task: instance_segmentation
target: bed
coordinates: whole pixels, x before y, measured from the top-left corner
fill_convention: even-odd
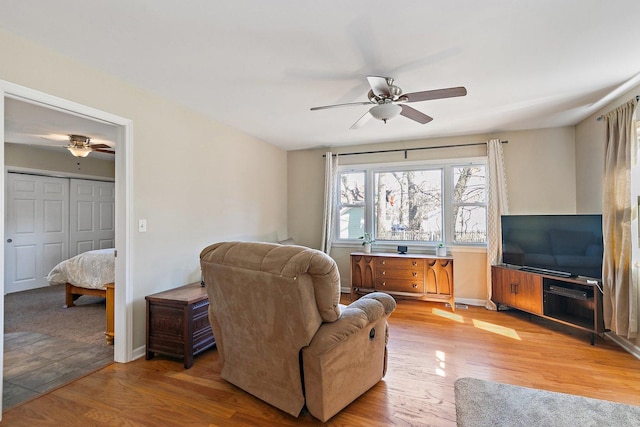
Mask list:
[[[49,272],[47,279],[50,285],[66,285],[65,302],[64,308],[73,307],[76,299],[83,295],[98,296],[106,299],[106,328],[105,335],[108,344],[113,344],[114,336],[114,287],[115,265],[115,249],[111,248],[85,252],[62,262],[57,265]]]

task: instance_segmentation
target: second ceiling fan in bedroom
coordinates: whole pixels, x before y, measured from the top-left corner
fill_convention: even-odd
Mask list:
[[[113,148],[109,145],[101,143],[97,144],[90,144],[91,139],[89,137],[81,135],[73,135],[69,135],[69,144],[64,147],[74,156],[77,157],[85,157],[89,155],[92,151],[114,154]]]
[[[433,118],[407,105],[409,103],[453,97],[465,96],[467,92],[465,87],[456,87],[410,93],[404,94],[400,88],[394,84],[394,79],[390,77],[368,76],[367,79],[371,88],[368,94],[369,101],[357,102],[315,107],[311,108],[312,111],[341,107],[359,105],[366,105],[375,104],[365,114],[352,125],[350,129],[356,129],[360,127],[372,117],[382,121],[385,123],[396,116],[401,115],[422,124],[425,124],[433,120]]]

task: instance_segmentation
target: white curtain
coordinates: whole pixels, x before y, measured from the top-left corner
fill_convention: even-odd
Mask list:
[[[507,186],[503,155],[502,142],[498,139],[493,139],[487,142],[487,152],[488,160],[487,169],[488,191],[487,234],[487,272],[486,276],[487,280],[487,297],[486,308],[492,310],[497,310],[496,306],[491,300],[492,293],[491,280],[491,266],[500,262],[502,257],[501,250],[501,242],[502,238],[501,229],[501,215],[508,214],[508,205]]]
[[[321,247],[320,250],[328,254],[330,254],[333,238],[335,211],[334,213],[336,184],[338,169],[338,156],[334,156],[332,152],[325,152],[325,177],[324,200],[324,206],[323,223]]]
[[[634,118],[637,102],[635,98],[605,115],[606,129],[605,163],[603,191],[603,234],[604,246],[603,269],[603,311],[605,327],[619,335],[630,339],[637,337],[638,321],[637,284],[634,280],[632,269],[631,224],[632,215],[631,202],[631,169],[635,163],[636,143],[637,139]]]

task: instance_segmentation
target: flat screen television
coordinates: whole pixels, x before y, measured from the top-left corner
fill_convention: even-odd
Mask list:
[[[602,230],[602,215],[502,215],[502,259],[504,264],[518,266],[525,270],[567,277],[578,276],[602,280],[603,245]]]

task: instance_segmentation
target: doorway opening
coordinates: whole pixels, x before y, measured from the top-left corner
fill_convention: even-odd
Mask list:
[[[131,183],[130,162],[132,147],[132,124],[131,120],[89,107],[4,81],[0,81],[0,89],[3,101],[0,105],[0,110],[4,119],[0,124],[0,134],[6,137],[6,127],[12,123],[6,123],[5,104],[7,100],[15,100],[36,105],[58,113],[62,112],[70,116],[82,118],[90,122],[106,123],[114,127],[116,136],[115,173],[115,247],[117,255],[115,266],[115,283],[117,283],[115,294],[115,326],[114,361],[119,362],[127,362],[133,359],[132,340],[132,316],[130,280],[130,242],[129,217],[130,207],[129,198]],[[0,199],[0,214],[5,222],[4,211],[6,168],[0,177],[0,188],[2,192]],[[0,342],[0,365],[4,369],[4,316],[1,317],[0,326],[3,336]],[[0,276],[4,277],[5,244],[0,249],[0,256],[3,261],[1,267]],[[0,287],[0,305],[4,307],[5,291],[4,279]],[[6,241],[4,227],[1,228],[2,240]],[[4,149],[0,154],[4,169]],[[3,138],[3,148],[6,148],[6,138]],[[0,379],[2,379],[2,369],[0,369]]]

